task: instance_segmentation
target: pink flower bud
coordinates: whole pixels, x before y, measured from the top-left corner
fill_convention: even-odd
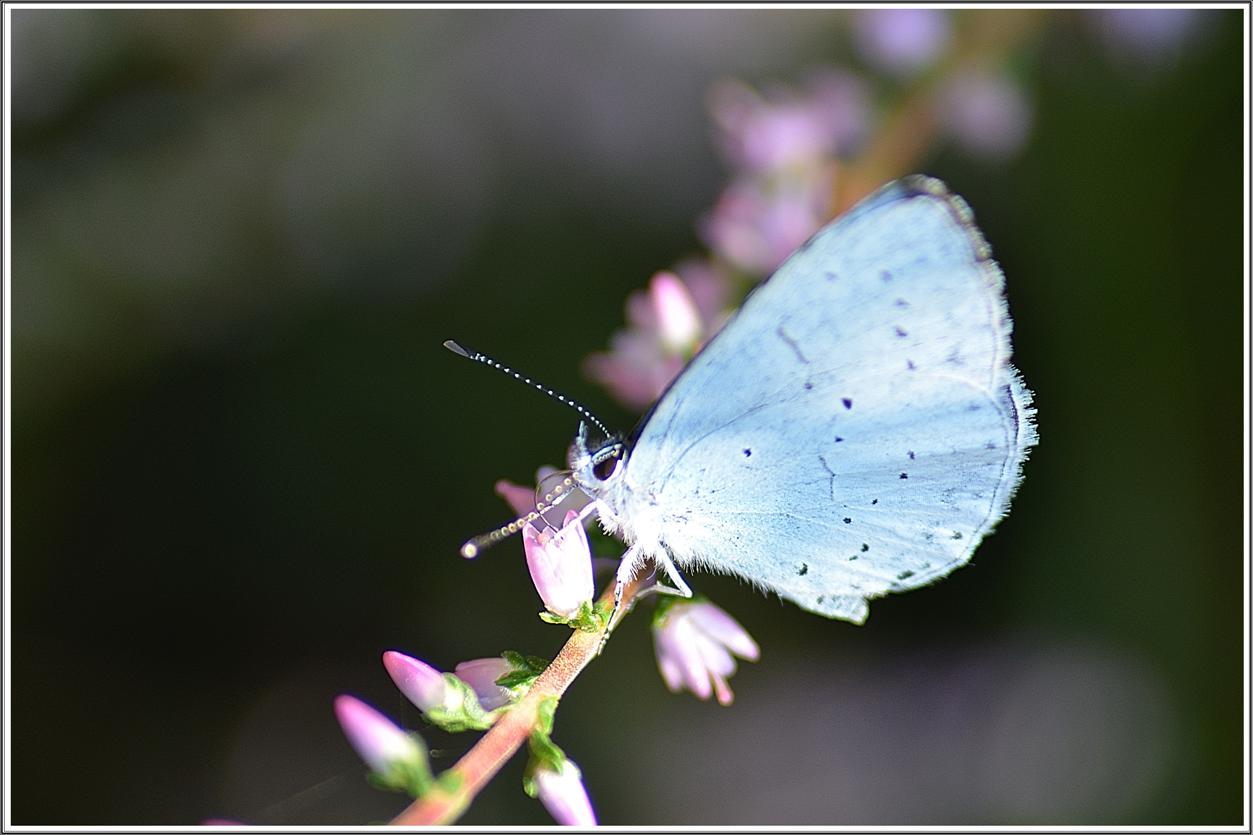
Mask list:
[[[513,670],[512,666],[503,657],[491,657],[460,662],[455,668],[455,674],[474,690],[481,706],[486,710],[490,711],[509,703],[513,699],[513,695],[508,689],[496,684],[497,679]]]
[[[373,708],[353,696],[341,695],[335,699],[334,707],[337,718],[349,742],[358,754],[375,773],[386,776],[396,765],[407,766],[419,766],[425,762],[425,755],[414,738]]]
[[[447,686],[442,673],[438,670],[417,659],[395,651],[388,651],[383,654],[383,662],[387,671],[396,685],[412,703],[425,713],[434,708],[455,708],[456,694],[451,692]]]
[[[533,581],[547,609],[551,612],[565,618],[573,617],[583,604],[591,602],[594,592],[590,549],[587,537],[577,513],[571,511],[566,514],[564,525],[559,531],[549,528],[539,531],[529,522],[523,527],[523,539],[528,567]]]
[[[702,333],[701,317],[691,294],[680,278],[672,272],[663,271],[655,274],[650,282],[649,293],[659,327],[659,336],[664,348],[674,354],[689,354],[694,352],[699,343]]]
[[[581,772],[573,762],[567,759],[563,762],[560,772],[547,768],[539,768],[534,775],[536,794],[558,825],[592,827],[598,824],[581,777]]]

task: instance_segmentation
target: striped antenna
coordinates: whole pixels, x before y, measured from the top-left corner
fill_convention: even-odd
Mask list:
[[[544,513],[563,501],[570,495],[574,482],[573,476],[566,476],[553,490],[545,494],[534,510],[488,533],[473,537],[462,546],[460,553],[465,559],[474,559],[485,549],[521,531],[526,524],[542,517]]]
[[[594,424],[603,434],[606,439],[613,436],[602,422],[579,403],[528,377],[507,367],[481,352],[468,350],[452,340],[448,340],[443,343],[445,348],[459,355],[488,366],[502,372],[527,385],[531,386],[575,410],[582,417]]]

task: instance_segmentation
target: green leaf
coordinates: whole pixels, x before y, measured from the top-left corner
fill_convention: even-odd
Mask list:
[[[516,698],[520,698],[529,688],[533,682],[549,665],[549,660],[536,656],[525,656],[515,651],[507,650],[502,653],[502,657],[511,665],[512,670],[495,680],[496,684],[511,690]]]
[[[537,708],[536,724],[533,728],[528,740],[530,755],[523,777],[523,789],[530,797],[535,797],[537,790],[534,775],[539,769],[547,769],[561,773],[568,759],[562,749],[552,742],[551,735],[555,720],[555,714],[559,701],[557,697],[551,696],[544,699]]]
[[[574,615],[570,617],[561,616],[547,611],[539,613],[539,617],[546,622],[567,625],[571,628],[586,632],[593,633],[603,630],[608,622],[608,614],[612,607],[607,608],[603,605],[595,605],[590,601],[585,601]]]

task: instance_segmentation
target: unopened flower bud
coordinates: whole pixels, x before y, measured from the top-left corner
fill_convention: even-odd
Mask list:
[[[334,709],[341,726],[351,745],[376,775],[390,781],[395,775],[427,770],[426,753],[415,737],[396,725],[372,707],[350,695],[342,695],[335,698]]]
[[[455,709],[460,701],[456,693],[447,686],[442,672],[417,659],[396,651],[388,651],[383,654],[383,663],[394,683],[411,702],[425,713],[437,708]]]
[[[659,334],[663,347],[671,353],[683,355],[694,352],[699,343],[702,333],[701,317],[691,294],[680,278],[672,272],[662,271],[654,275],[649,286],[649,293],[659,327]]]
[[[572,761],[565,759],[559,771],[548,767],[537,768],[532,777],[536,794],[558,825],[591,827],[598,824],[578,768]]]
[[[513,666],[501,656],[464,661],[456,665],[455,674],[473,689],[482,707],[486,710],[490,711],[509,703],[513,698],[513,693],[508,689],[497,684],[497,680],[514,670]]]

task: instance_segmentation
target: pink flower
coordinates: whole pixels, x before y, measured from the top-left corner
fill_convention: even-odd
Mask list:
[[[834,153],[835,137],[820,113],[809,107],[805,99],[791,94],[779,94],[767,99],[749,86],[737,81],[724,81],[714,86],[709,93],[709,109],[719,132],[717,138],[725,158],[736,167],[753,171],[762,171],[807,164]]]
[[[513,667],[503,657],[491,657],[465,661],[456,665],[455,674],[473,689],[482,707],[488,711],[494,710],[512,701],[514,697],[510,690],[497,684],[496,680],[513,671]]]
[[[528,522],[523,529],[523,540],[527,563],[533,581],[546,607],[550,612],[565,618],[574,617],[585,604],[591,602],[594,592],[590,548],[586,533],[576,512],[569,511],[560,530],[545,527],[541,532]]]
[[[585,362],[584,369],[589,376],[604,385],[624,405],[641,411],[652,404],[686,365],[682,358],[664,356],[654,336],[637,330],[626,330],[615,333],[610,341],[610,351],[592,354]]]
[[[860,11],[856,19],[856,44],[866,61],[881,70],[898,75],[906,75],[919,71],[933,62],[947,45],[949,38],[949,26],[945,11],[937,9],[876,9]]]
[[[548,767],[537,768],[533,776],[537,796],[557,823],[562,826],[579,826],[586,827],[597,826],[597,821],[581,777],[581,772],[573,762],[567,759],[562,762],[560,772]]]
[[[434,708],[456,709],[459,701],[456,693],[450,691],[444,679],[444,673],[417,659],[396,651],[388,651],[383,654],[383,663],[394,683],[411,702],[426,714]]]
[[[381,776],[392,774],[398,769],[425,768],[425,754],[415,738],[393,723],[373,708],[352,696],[342,694],[335,699],[334,710],[344,732],[353,748],[374,772]]]
[[[647,291],[632,292],[626,301],[628,329],[615,333],[611,339],[609,352],[594,354],[587,359],[585,369],[589,376],[605,385],[622,403],[641,410],[652,404],[681,371],[690,357],[721,322],[722,308],[727,300],[727,281],[720,271],[705,262],[687,262],[679,266],[680,273],[662,271],[653,276]]]
[[[722,609],[707,601],[678,600],[669,604],[660,606],[654,620],[653,629],[658,666],[668,688],[674,693],[686,688],[699,698],[706,699],[715,693],[719,704],[729,705],[734,697],[726,681],[737,669],[733,654],[750,661],[757,661],[760,649],[744,628]]]

